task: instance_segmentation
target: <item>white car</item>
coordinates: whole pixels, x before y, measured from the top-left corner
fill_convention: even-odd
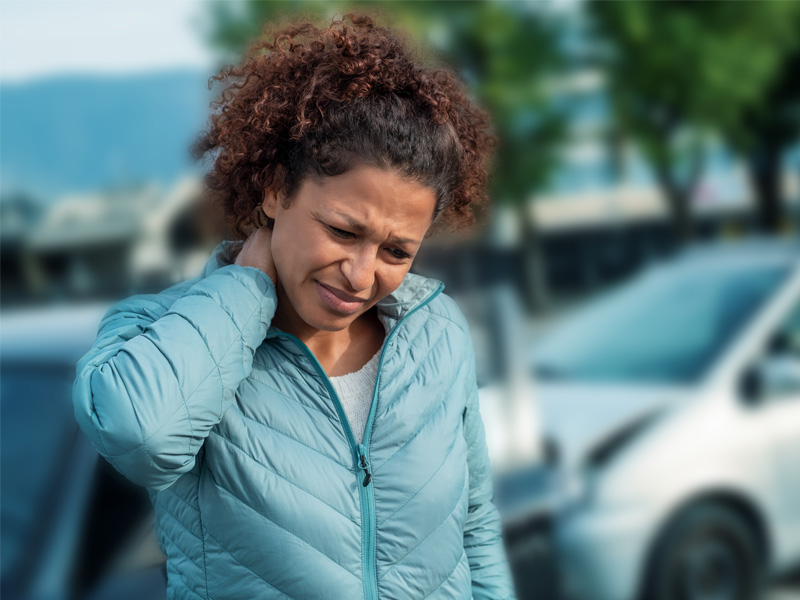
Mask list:
[[[535,348],[536,395],[551,477],[538,479],[538,487],[558,494],[549,520],[564,597],[586,600],[746,600],[758,598],[763,582],[800,564],[800,245],[796,242],[763,242],[697,248],[658,266],[565,319]]]

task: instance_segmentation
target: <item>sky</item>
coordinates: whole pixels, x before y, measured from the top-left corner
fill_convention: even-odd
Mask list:
[[[178,67],[207,67],[212,64],[212,56],[203,41],[199,28],[205,14],[204,0],[0,0],[0,82],[19,82],[54,75],[79,74],[120,74]]]

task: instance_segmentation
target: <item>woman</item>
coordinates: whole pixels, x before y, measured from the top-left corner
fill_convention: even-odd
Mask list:
[[[103,319],[95,345],[79,364],[74,396],[77,419],[100,453],[129,479],[148,488],[155,506],[159,543],[168,556],[169,598],[513,598],[505,561],[477,397],[474,356],[466,322],[440,282],[408,273],[419,246],[435,225],[469,223],[472,204],[484,199],[487,151],[492,142],[485,114],[472,105],[452,74],[419,66],[396,37],[364,16],[347,16],[321,31],[308,24],[278,30],[274,42],[254,44],[243,64],[216,77],[239,79],[221,97],[209,131],[197,142],[197,156],[215,151],[215,164],[205,182],[243,243],[222,243],[199,277],[155,295],[134,297],[117,305]]]

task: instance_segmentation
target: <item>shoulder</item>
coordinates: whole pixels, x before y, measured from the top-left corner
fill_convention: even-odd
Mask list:
[[[137,315],[150,320],[155,320],[164,314],[178,298],[182,296],[195,284],[217,270],[229,264],[226,260],[225,253],[231,242],[225,241],[214,248],[209,259],[198,276],[178,282],[158,293],[137,294],[116,302],[104,315],[103,320],[112,319],[116,316],[127,315]]]
[[[438,321],[448,329],[453,336],[470,339],[470,334],[468,322],[460,308],[453,298],[442,292],[425,307],[432,319]]]
[[[103,322],[120,318],[128,318],[136,315],[151,322],[161,317],[181,294],[187,288],[196,280],[192,279],[177,284],[159,293],[133,295],[114,304],[103,317]]]

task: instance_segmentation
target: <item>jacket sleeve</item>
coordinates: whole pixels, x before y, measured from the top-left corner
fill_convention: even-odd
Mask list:
[[[493,502],[493,483],[483,423],[480,415],[474,353],[471,338],[467,332],[466,348],[467,376],[465,381],[466,391],[466,407],[464,413],[464,433],[468,447],[469,491],[469,505],[464,534],[464,545],[472,575],[472,593],[475,600],[503,600],[516,598],[508,567],[502,536],[500,516]]]
[[[155,295],[134,296],[114,306],[102,319],[95,344],[79,362],[73,390],[73,402],[77,421],[100,454],[131,481],[154,490],[164,489],[193,467],[196,455],[210,431],[221,419],[241,381],[249,375],[255,351],[264,339],[277,304],[274,285],[268,276],[257,268],[228,265]]]

